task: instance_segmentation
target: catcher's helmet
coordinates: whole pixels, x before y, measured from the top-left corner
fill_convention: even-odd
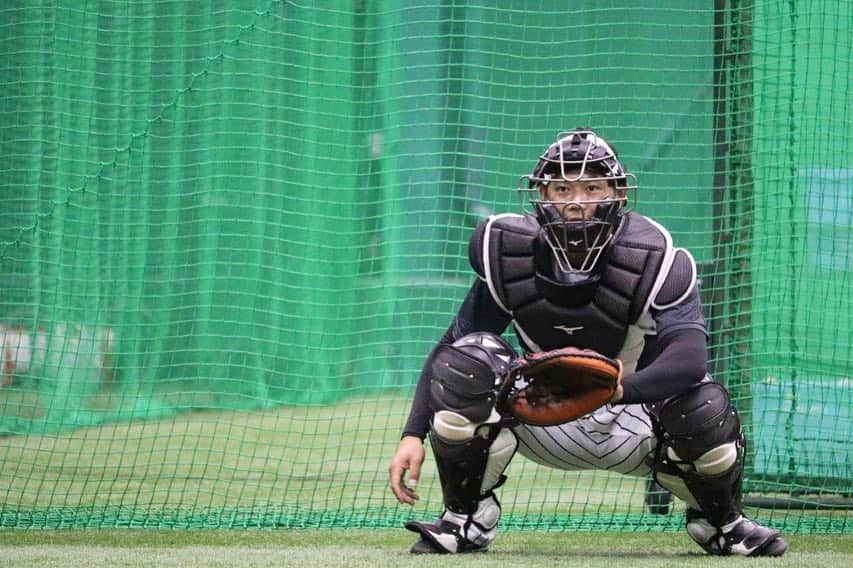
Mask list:
[[[559,267],[566,273],[590,273],[594,268],[597,260],[611,239],[621,220],[621,216],[627,210],[628,190],[637,190],[636,177],[628,173],[610,144],[589,128],[578,128],[572,131],[559,134],[556,141],[550,145],[540,157],[532,173],[521,178],[520,191],[526,195],[543,230],[545,239],[554,252]],[[539,191],[550,183],[561,180],[566,182],[591,181],[606,181],[614,191],[614,196],[603,199],[575,202],[547,201]],[[583,206],[596,205],[591,215],[584,213],[580,219],[565,220],[564,212],[570,208],[576,211],[584,211]]]

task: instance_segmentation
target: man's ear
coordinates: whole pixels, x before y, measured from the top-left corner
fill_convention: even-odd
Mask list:
[[[546,198],[547,186],[548,185],[544,183],[540,183],[537,188],[539,192],[541,198],[544,199]]]

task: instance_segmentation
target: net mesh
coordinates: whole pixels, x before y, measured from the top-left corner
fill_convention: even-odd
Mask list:
[[[615,145],[641,185],[639,211],[665,224],[698,261],[711,338],[712,371],[732,391],[750,437],[745,496],[755,516],[793,532],[849,532],[851,399],[851,114],[849,98],[853,1],[722,1],[703,9],[685,0],[650,9],[628,1],[551,1],[464,2],[443,0],[408,8],[394,2],[229,2],[92,0],[85,2],[14,3],[0,7],[0,145],[3,206],[0,210],[0,527],[387,527],[439,512],[442,498],[432,459],[427,459],[416,510],[396,505],[384,479],[424,357],[448,324],[473,279],[465,251],[470,230],[489,213],[519,210],[514,188],[558,130],[591,125]],[[501,493],[507,528],[681,530],[682,512],[651,516],[644,505],[645,480],[598,472],[569,473],[542,468],[518,458]]]

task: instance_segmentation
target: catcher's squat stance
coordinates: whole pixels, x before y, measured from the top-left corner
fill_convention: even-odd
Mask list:
[[[706,333],[697,289],[695,264],[689,253],[673,246],[669,233],[654,221],[625,209],[636,183],[607,142],[586,128],[560,135],[547,149],[519,189],[529,193],[532,213],[497,215],[486,220],[475,230],[470,243],[470,261],[479,278],[475,281],[452,324],[426,361],[400,445],[389,467],[391,487],[399,502],[413,504],[418,497],[414,489],[424,458],[423,438],[429,435],[443,491],[445,510],[436,522],[409,522],[406,527],[420,535],[412,553],[453,553],[485,550],[495,537],[501,510],[494,490],[504,482],[503,473],[516,451],[540,464],[567,470],[604,469],[637,476],[653,475],[657,482],[687,503],[687,532],[708,554],[778,556],[788,548],[778,533],[742,516],[740,502],[745,443],[737,413],[725,388],[706,376]],[[499,336],[511,322],[525,354],[521,357]]]

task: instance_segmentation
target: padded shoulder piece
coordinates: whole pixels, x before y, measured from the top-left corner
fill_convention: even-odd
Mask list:
[[[483,254],[483,250],[486,230],[490,223],[490,218],[480,222],[474,230],[469,241],[468,254],[471,266],[480,278],[485,278],[485,270]]]
[[[695,286],[697,278],[695,261],[690,253],[684,249],[679,248],[674,250],[673,261],[667,274],[651,305],[654,309],[665,309],[677,305],[684,300]]]
[[[489,217],[477,227],[469,243],[469,259],[473,268],[486,283],[498,306],[506,312],[511,313],[507,307],[506,292],[503,288],[505,280],[515,280],[514,268],[503,267],[503,260],[507,257],[521,258],[524,265],[532,273],[533,242],[539,229],[534,218],[511,213],[506,213]]]
[[[637,321],[650,305],[661,282],[661,272],[666,270],[667,261],[672,255],[672,238],[665,228],[648,218],[630,211],[625,217],[613,244],[609,257],[608,265],[602,276],[602,283],[616,291],[600,306],[606,310],[621,303],[628,304],[628,316],[626,321],[633,323]],[[621,319],[617,315],[613,312],[611,316]]]
[[[538,226],[531,217],[510,213],[505,213],[491,216],[480,222],[474,231],[469,242],[469,261],[472,267],[481,278],[490,278],[490,261],[496,261],[499,255],[491,254],[498,250],[507,247],[510,254],[518,254],[517,248],[526,249],[528,243],[526,238],[520,243],[515,239],[505,243],[501,241],[498,247],[494,250],[496,241],[494,237],[496,232],[522,235],[529,238],[534,238],[538,231]]]

